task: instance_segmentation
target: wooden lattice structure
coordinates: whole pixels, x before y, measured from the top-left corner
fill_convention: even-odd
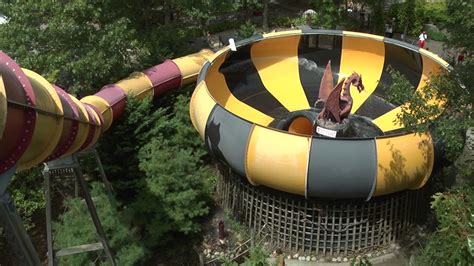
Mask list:
[[[410,229],[426,212],[428,203],[425,190],[405,191],[382,197],[376,197],[369,201],[359,200],[330,201],[326,200],[308,200],[303,197],[288,194],[262,187],[254,187],[243,178],[221,166],[221,174],[217,187],[217,198],[222,207],[230,209],[238,220],[249,228],[254,235],[265,238],[272,247],[295,252],[309,252],[324,256],[347,255],[357,254],[389,246]]]

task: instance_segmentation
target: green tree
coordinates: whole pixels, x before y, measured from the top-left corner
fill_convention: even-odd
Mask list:
[[[474,43],[470,32],[474,31],[474,18],[471,14],[474,5],[473,1],[449,0],[446,3],[446,27],[449,34],[448,41],[449,47],[459,52],[464,52],[466,56],[464,62],[457,64],[449,71],[432,78],[422,93],[414,92],[397,73],[393,73],[395,80],[391,90],[393,96],[392,100],[407,103],[398,119],[415,132],[431,130],[437,138],[443,141],[447,157],[453,161],[457,158],[464,144],[464,133],[466,129],[474,127],[474,112],[472,106],[474,102],[473,85],[474,61],[472,55],[474,51]],[[474,229],[473,225],[474,195],[472,184],[473,167],[472,160],[465,163],[455,163],[458,169],[457,177],[467,181],[458,183],[471,183],[471,187],[465,187],[450,189],[443,193],[435,194],[432,204],[438,222],[437,229],[430,237],[419,258],[420,265],[471,265],[474,258]],[[439,105],[429,101],[434,98],[442,99],[443,104]]]
[[[134,216],[144,227],[146,243],[151,246],[166,242],[166,234],[175,231],[187,234],[197,233],[200,229],[198,219],[208,213],[214,186],[215,175],[209,166],[205,165],[206,151],[203,147],[203,143],[192,127],[188,116],[189,98],[183,95],[179,95],[171,110],[156,121],[154,135],[146,145],[139,151],[140,168],[146,175],[144,187],[133,206]]]
[[[43,181],[41,170],[41,166],[25,171],[16,173],[13,178],[9,187],[10,193],[17,209],[23,220],[25,228],[28,230],[39,229],[35,228],[35,224],[32,217],[36,214],[44,215],[45,214],[40,212],[45,209],[45,203]]]
[[[470,265],[474,260],[474,187],[463,187],[446,193],[439,193],[433,196],[433,200],[431,205],[435,212],[438,223],[437,229],[431,237],[430,241],[417,261],[418,265]]]
[[[132,25],[133,21],[125,17],[117,16],[105,9],[109,1],[94,2],[83,0],[59,2],[38,1],[30,2],[0,3],[0,7],[10,19],[8,23],[1,25],[0,36],[0,47],[24,67],[37,71],[44,76],[51,82],[56,83],[76,93],[80,92],[87,93],[95,92],[100,86],[117,80],[141,66],[143,59],[149,55],[149,49],[140,42]]]
[[[325,29],[335,29],[340,19],[338,11],[338,5],[332,1],[318,0],[310,0],[310,5],[314,10],[318,12],[318,14],[311,17],[311,25],[318,27]]]
[[[118,265],[132,265],[137,264],[144,260],[146,250],[135,234],[129,223],[123,218],[118,210],[118,206],[113,198],[108,198],[102,183],[93,183],[91,193],[99,217],[117,261]],[[79,198],[72,198],[65,201],[65,205],[67,210],[60,218],[61,222],[53,225],[55,238],[55,249],[98,242],[99,238],[97,234],[85,202]],[[60,262],[65,265],[97,265],[97,263],[108,265],[104,251],[102,250],[97,252],[90,252],[62,257]]]

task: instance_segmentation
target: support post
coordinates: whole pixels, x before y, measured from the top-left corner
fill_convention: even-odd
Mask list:
[[[23,223],[7,191],[7,188],[16,169],[16,166],[6,172],[0,175],[0,224],[3,228],[8,241],[15,254],[19,264],[24,265],[40,265],[40,259],[23,225]]]
[[[52,266],[56,265],[56,258],[62,256],[72,255],[74,254],[103,249],[107,257],[113,266],[117,265],[113,254],[110,247],[90,194],[89,189],[82,173],[76,153],[71,156],[48,162],[45,166],[43,173],[45,180],[46,211],[47,227],[48,255],[48,265]],[[75,190],[76,197],[78,194],[78,190],[81,189],[83,197],[86,203],[97,233],[100,239],[100,243],[87,244],[79,246],[63,248],[55,254],[53,243],[51,205],[52,188],[51,171],[61,170],[59,169],[72,169],[74,174]],[[101,165],[99,165],[103,181],[107,181]],[[96,162],[100,164],[100,159],[96,158]]]
[[[81,170],[78,163],[77,157],[73,155],[73,159],[75,163],[76,167],[75,172],[76,178],[83,191],[84,197],[97,232],[100,238],[105,252],[112,265],[116,266],[116,262],[109,245],[102,226],[96,211],[96,209],[89,192],[89,190],[85,181]]]
[[[54,251],[53,247],[52,226],[51,202],[51,188],[49,169],[46,163],[43,172],[43,174],[45,182],[45,190],[46,212],[46,219],[47,241],[47,247],[48,251],[47,255],[48,259],[48,266],[52,266],[55,265]]]

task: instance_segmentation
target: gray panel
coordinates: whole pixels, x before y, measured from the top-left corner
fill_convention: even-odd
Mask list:
[[[245,175],[245,157],[248,138],[252,124],[244,120],[237,117],[218,105],[216,105],[212,111],[206,124],[205,137],[205,141],[208,148],[216,159],[227,164],[238,173],[243,176]]]
[[[394,45],[402,47],[416,52],[419,52],[419,47],[416,46],[402,41],[385,37],[384,39],[384,43],[394,44]]]
[[[343,35],[343,31],[341,30],[327,30],[307,28],[303,28],[302,31],[302,33],[306,35],[307,34],[327,35],[334,35],[341,36]]]
[[[313,138],[311,146],[307,185],[307,197],[332,198],[342,199],[345,198],[362,198],[369,199],[372,195],[376,180],[377,162],[376,153],[375,140],[371,139],[365,140],[348,140],[317,138]]]
[[[209,61],[206,61],[202,67],[198,75],[196,83],[199,84],[199,82],[200,82],[205,79],[206,76],[210,66],[211,65]]]
[[[238,48],[244,46],[248,44],[255,43],[255,42],[263,39],[263,35],[261,34],[256,34],[248,38],[242,40],[236,41],[236,48]]]

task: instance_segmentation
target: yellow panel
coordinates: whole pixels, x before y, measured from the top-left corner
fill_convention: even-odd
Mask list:
[[[209,59],[210,62],[214,62],[218,57],[223,56],[225,55],[222,55],[228,53],[230,49],[229,48],[227,45],[226,47],[224,47],[220,50],[213,54]]]
[[[425,51],[422,55],[423,67],[421,79],[417,88],[417,91],[423,92],[423,88],[429,80],[430,76],[438,74],[442,68],[440,62],[434,61],[431,57],[427,57]],[[372,121],[383,131],[386,132],[392,130],[398,129],[404,126],[393,121],[397,121],[397,115],[402,113],[402,107],[398,107]],[[436,99],[429,99],[428,102],[430,104],[434,104],[438,102],[439,104],[443,104],[443,101]],[[430,119],[434,119],[434,117]]]
[[[309,104],[300,81],[298,59],[298,48],[300,35],[265,40],[252,44],[251,53],[252,60],[266,89],[284,106],[290,111],[295,111],[310,108]]]
[[[7,103],[5,86],[4,85],[3,78],[0,74],[0,140],[2,139],[3,133],[5,127],[7,115]]]
[[[419,51],[422,56],[425,57],[430,58],[434,61],[439,65],[446,69],[449,67],[449,63],[448,63],[443,59],[436,54],[433,53],[424,49],[420,49]]]
[[[273,32],[272,32],[264,34],[263,35],[264,38],[269,38],[285,36],[292,35],[299,35],[303,32],[300,30],[287,30],[289,31]]]
[[[247,150],[246,163],[246,175],[251,183],[257,185],[264,185],[279,190],[301,195],[305,195],[306,189],[307,173],[309,153],[311,142],[311,137],[298,136],[289,134],[255,125],[251,133]]]
[[[347,31],[343,31],[343,36],[346,37],[350,37],[367,38],[375,40],[382,41],[383,43],[384,37],[381,36],[364,33],[358,32]]]
[[[404,126],[397,122],[398,121],[397,116],[401,111],[401,107],[398,107],[388,112],[372,121],[372,122],[376,125],[384,132],[402,128]]]
[[[218,71],[225,59],[225,56],[221,56],[215,60],[210,68],[205,80],[211,95],[214,99],[228,110],[238,116],[258,124],[266,126],[273,121],[273,118],[261,112],[242,102],[235,97],[230,91],[228,87],[223,74]]]
[[[103,127],[102,130],[105,131],[112,125],[113,119],[113,113],[111,108],[108,102],[104,99],[100,97],[94,95],[90,95],[85,97],[81,99],[81,102],[90,104],[96,107],[98,111],[102,114],[104,121]]]
[[[138,99],[142,99],[146,97],[152,97],[154,92],[153,91],[153,86],[151,81],[145,73],[139,72],[134,72],[127,78],[116,83],[117,86],[124,90],[127,95],[132,95],[138,98]]]
[[[199,52],[182,57],[171,60],[179,67],[181,73],[182,79],[181,85],[189,84],[196,81],[197,76],[203,64],[209,59],[213,57],[214,52],[208,49],[204,49]]]
[[[203,81],[199,83],[194,91],[190,101],[190,115],[193,125],[198,131],[202,139],[204,139],[205,131],[206,124],[209,116],[213,108],[216,104],[214,100],[210,96],[207,90],[206,83]]]
[[[430,177],[434,161],[434,151],[431,137],[427,134],[420,135],[411,134],[387,138],[376,139],[377,159],[377,180],[375,196],[388,194],[406,189],[417,189],[422,187]]]
[[[340,79],[350,76],[354,72],[356,72],[362,76],[363,84],[366,89],[359,93],[357,89],[352,85],[350,90],[353,100],[353,105],[351,113],[355,113],[359,108],[375,90],[381,77],[383,69],[385,56],[385,49],[383,41],[365,38],[343,36],[341,59],[339,74]]]
[[[36,108],[45,112],[37,112],[37,119],[33,136],[30,145],[19,161],[19,169],[28,169],[44,161],[55,149],[61,137],[63,126],[63,108],[60,99],[52,85],[46,80],[38,74],[32,71],[26,69],[22,69],[27,76],[33,88],[36,99]]]
[[[63,156],[66,156],[71,154],[79,150],[86,140],[88,133],[89,125],[89,121],[88,117],[87,112],[83,104],[78,99],[71,95],[70,96],[72,100],[76,105],[78,109],[79,118],[79,122],[78,131],[74,140],[69,149],[65,152]]]

